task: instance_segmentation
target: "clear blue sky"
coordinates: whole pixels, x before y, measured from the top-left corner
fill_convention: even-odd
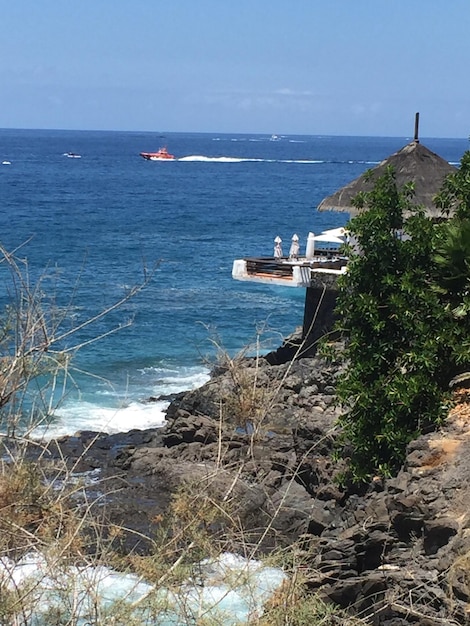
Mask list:
[[[0,0],[0,128],[40,128],[254,133],[412,136],[415,112],[420,111],[420,137],[468,137],[470,133],[470,0]]]

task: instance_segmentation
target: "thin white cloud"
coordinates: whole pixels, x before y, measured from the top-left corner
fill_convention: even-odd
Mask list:
[[[274,91],[275,94],[282,95],[288,97],[312,97],[314,96],[313,92],[307,90],[299,91],[294,90],[289,88],[281,88]]]
[[[234,91],[226,91],[210,92],[203,94],[193,94],[191,101],[211,105],[218,105],[248,111],[265,108],[274,109],[300,109],[305,110],[311,107],[315,102],[316,97],[311,91],[297,91],[287,88],[282,88],[271,91],[262,92],[262,91],[253,92],[233,90]]]

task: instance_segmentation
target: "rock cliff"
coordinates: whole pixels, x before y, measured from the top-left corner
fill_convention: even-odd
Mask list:
[[[144,552],[148,547],[144,538],[153,535],[175,492],[184,484],[197,484],[202,492],[220,502],[231,501],[231,513],[244,535],[232,538],[231,547],[249,554],[253,545],[263,552],[294,545],[302,558],[303,573],[310,589],[373,624],[389,625],[412,624],[470,624],[470,406],[465,390],[456,391],[456,402],[442,428],[410,443],[405,463],[396,478],[385,480],[378,477],[365,487],[341,489],[336,479],[345,466],[332,458],[339,410],[335,403],[335,382],[341,367],[312,356],[276,365],[265,359],[245,359],[216,368],[210,381],[200,389],[179,395],[169,406],[165,428],[111,435],[83,432],[50,444],[48,453],[68,459],[77,472],[99,472],[101,485],[106,484],[106,514],[110,520],[140,533],[127,535],[122,547]],[[95,486],[89,485],[89,498],[98,497]],[[218,537],[224,529],[213,530]]]

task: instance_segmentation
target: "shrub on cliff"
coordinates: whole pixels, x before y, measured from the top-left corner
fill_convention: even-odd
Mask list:
[[[36,590],[44,582],[48,583],[55,575],[59,585],[65,586],[63,573],[70,564],[99,558],[106,548],[103,529],[91,513],[93,504],[88,502],[80,479],[67,464],[67,459],[51,461],[45,442],[30,439],[31,432],[39,426],[47,427],[70,384],[74,384],[72,364],[73,357],[80,348],[100,338],[99,332],[92,338],[83,339],[82,331],[125,303],[146,285],[153,274],[145,272],[142,282],[123,294],[122,299],[111,304],[91,317],[74,322],[74,305],[69,294],[56,294],[54,290],[56,275],[46,272],[33,281],[27,262],[0,246],[0,446],[1,452],[0,475],[0,624],[80,623],[66,618],[43,619],[37,616],[47,603]],[[27,571],[38,576],[34,581],[20,585],[17,580]],[[101,332],[103,336],[129,325],[129,320]],[[66,615],[70,608],[64,605],[62,615]],[[47,569],[41,569],[39,563],[47,563]]]
[[[354,480],[361,481],[376,473],[388,475],[396,471],[404,458],[407,443],[420,433],[438,423],[446,415],[445,393],[452,378],[469,360],[470,320],[466,313],[469,302],[468,281],[470,274],[470,244],[466,235],[470,230],[470,185],[466,183],[470,170],[470,158],[466,154],[458,174],[452,177],[440,199],[441,209],[455,207],[457,197],[462,208],[448,222],[436,222],[427,217],[422,209],[412,205],[412,184],[397,190],[393,170],[388,170],[369,193],[358,194],[356,205],[367,209],[351,220],[348,228],[358,244],[356,251],[351,250],[348,272],[341,280],[337,308],[340,329],[346,339],[346,357],[350,365],[338,384],[338,396],[346,411],[340,419],[345,441],[350,444],[350,466]]]
[[[470,310],[470,150],[462,158],[460,168],[454,173],[446,178],[441,190],[436,199],[436,205],[446,212],[454,208],[455,214],[451,219],[441,225],[436,242],[436,252],[434,258],[438,268],[438,285],[445,301],[447,308],[451,310],[455,318],[460,320],[466,330],[465,320]],[[463,363],[468,362],[469,337],[464,332],[463,343],[460,347],[459,361]]]

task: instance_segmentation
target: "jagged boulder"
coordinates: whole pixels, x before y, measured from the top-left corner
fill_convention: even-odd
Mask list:
[[[238,548],[257,544],[265,552],[294,543],[304,556],[303,573],[310,587],[325,599],[368,619],[372,625],[425,624],[469,624],[470,586],[470,410],[466,392],[456,396],[458,403],[440,430],[422,436],[409,444],[405,464],[396,477],[386,480],[378,477],[362,488],[342,489],[336,479],[345,464],[332,457],[337,430],[339,408],[335,406],[335,382],[341,368],[316,357],[274,365],[263,359],[247,359],[237,364],[237,372],[221,366],[204,387],[175,397],[168,410],[165,428],[117,434],[83,433],[51,443],[44,458],[63,459],[80,472],[99,471],[110,492],[103,501],[108,519],[134,531],[124,541],[123,548],[144,551],[149,547],[160,517],[165,515],[174,496],[183,485],[198,485],[202,493],[218,502],[228,502],[243,531]],[[96,493],[96,486],[89,493],[90,502]]]

